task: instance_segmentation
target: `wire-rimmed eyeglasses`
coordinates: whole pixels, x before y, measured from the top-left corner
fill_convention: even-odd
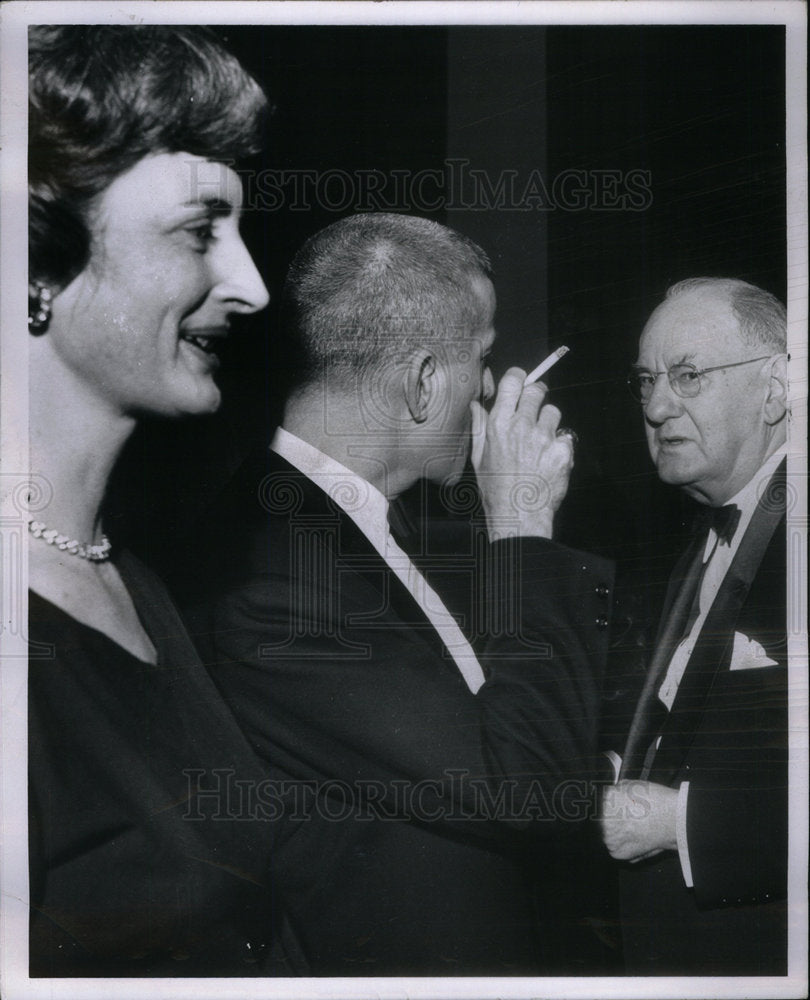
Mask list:
[[[634,399],[644,405],[648,403],[652,395],[656,381],[662,375],[666,375],[673,392],[682,398],[692,398],[698,395],[701,389],[702,377],[711,372],[745,365],[766,359],[772,355],[767,355],[744,361],[699,369],[691,363],[682,363],[674,365],[664,372],[651,372],[641,369],[633,369],[627,377],[627,385]]]

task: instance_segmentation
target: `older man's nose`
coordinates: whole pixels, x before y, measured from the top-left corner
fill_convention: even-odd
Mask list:
[[[681,398],[675,393],[670,384],[666,374],[659,374],[655,380],[650,397],[644,407],[644,414],[647,421],[654,424],[661,424],[667,419],[679,415],[683,407]]]

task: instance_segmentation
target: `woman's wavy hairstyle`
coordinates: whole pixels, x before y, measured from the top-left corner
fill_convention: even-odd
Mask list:
[[[262,89],[210,31],[196,27],[160,26],[70,26],[32,26],[29,33],[29,278],[61,289],[83,270],[90,259],[91,241],[88,221],[93,202],[115,178],[150,153],[185,152],[228,163],[260,150],[270,105]]]

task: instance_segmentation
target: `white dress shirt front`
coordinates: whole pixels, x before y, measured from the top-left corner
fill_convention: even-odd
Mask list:
[[[711,527],[703,558],[705,569],[699,595],[699,613],[690,631],[679,644],[670,662],[658,696],[667,709],[671,710],[687,665],[709,612],[740,545],[742,539],[757,507],[759,499],[786,453],[785,445],[769,457],[755,476],[727,504],[736,504],[740,511],[740,519],[730,543],[725,540],[720,541]],[[693,887],[693,879],[687,841],[687,816],[689,781],[684,781],[679,787],[676,820],[676,834],[682,873],[687,887]]]
[[[740,519],[730,543],[725,540],[719,541],[714,529],[710,528],[703,558],[705,569],[699,595],[699,613],[689,633],[683,638],[673,654],[659,692],[658,696],[668,710],[672,708],[682,677],[709,612],[756,509],[760,496],[786,453],[786,448],[782,447],[769,457],[759,471],[738,494],[729,500],[727,504],[734,504],[740,509]]]

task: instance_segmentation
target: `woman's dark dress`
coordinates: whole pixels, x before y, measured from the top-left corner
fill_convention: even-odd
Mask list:
[[[282,956],[288,931],[280,915],[280,902],[266,883],[273,825],[255,814],[255,792],[268,773],[259,770],[251,751],[205,671],[163,586],[132,557],[124,553],[116,563],[157,652],[157,666],[140,661],[100,632],[81,623],[33,592],[30,596],[29,639],[50,646],[49,656],[33,645],[29,666],[29,838],[31,891],[30,976],[237,976],[287,974],[302,970]]]

